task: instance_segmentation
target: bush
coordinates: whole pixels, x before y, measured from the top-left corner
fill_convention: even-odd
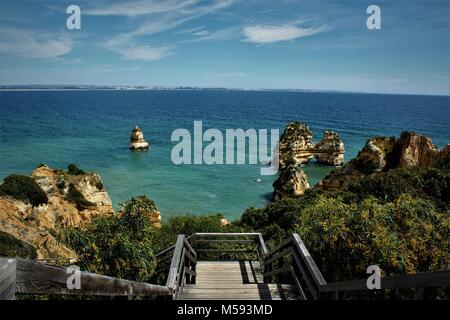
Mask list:
[[[8,195],[22,201],[31,203],[34,207],[48,202],[48,198],[46,194],[35,181],[33,178],[27,176],[14,174],[9,176],[4,179],[4,183],[0,187],[0,195]]]
[[[68,169],[68,174],[73,175],[81,175],[86,174],[86,172],[80,169],[74,164],[69,164]]]
[[[0,257],[15,257],[27,259],[36,259],[37,257],[36,248],[33,246],[7,233],[0,231]]]
[[[85,198],[81,192],[77,189],[76,188],[74,184],[70,184],[68,192],[66,196],[67,200],[71,202],[76,206],[78,210],[83,210],[93,206],[95,206],[95,204],[85,199]]]
[[[85,229],[76,228],[64,231],[59,237],[65,243],[70,247],[75,250],[79,258],[81,268],[90,272],[137,281],[149,281],[155,270],[156,262],[153,253],[153,244],[152,242],[154,229],[148,216],[138,214],[144,212],[148,209],[144,201],[136,202],[135,198],[122,205],[125,211],[119,215],[100,217],[93,220],[91,224]],[[139,232],[135,232],[135,226],[139,226]]]
[[[149,221],[152,222],[152,213],[158,210],[157,209],[155,203],[151,200],[144,196],[139,196],[141,197],[132,198],[128,201],[122,204],[121,218],[126,227],[130,229],[135,233],[139,233],[143,231],[148,226]]]
[[[442,270],[450,268],[450,257],[449,253],[450,243],[450,217],[445,214],[438,212],[432,202],[421,199],[415,199],[408,195],[402,195],[393,203],[383,203],[374,198],[367,198],[361,203],[346,204],[339,198],[322,196],[317,203],[301,212],[301,223],[296,230],[303,240],[328,281],[339,281],[366,277],[365,272],[368,265],[377,264],[388,274],[395,273],[412,273],[421,271]]]
[[[307,191],[304,196],[297,199],[277,201],[261,209],[250,208],[245,211],[239,223],[244,229],[262,232],[269,247],[274,247],[283,239],[295,232],[299,233],[327,281],[340,281],[367,277],[365,272],[368,265],[377,264],[387,273],[410,273],[424,271],[450,269],[450,175],[448,155],[427,168],[394,169],[368,176],[353,184],[345,191],[325,192],[318,188]]]

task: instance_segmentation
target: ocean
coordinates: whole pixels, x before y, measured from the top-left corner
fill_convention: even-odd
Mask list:
[[[439,148],[450,141],[450,105],[448,96],[423,96],[314,92],[212,90],[77,90],[71,91],[0,91],[0,180],[12,173],[29,174],[40,162],[55,168],[67,168],[68,164],[73,163],[85,170],[99,173],[115,207],[133,196],[145,195],[154,200],[164,220],[176,215],[192,214],[199,215],[222,213],[230,220],[238,218],[247,207],[262,207],[270,201],[274,176],[260,176],[260,165],[174,165],[171,160],[171,151],[176,142],[171,142],[171,133],[178,128],[185,128],[192,132],[194,119],[203,121],[203,129],[216,128],[223,132],[227,129],[280,129],[280,135],[289,121],[307,122],[313,132],[315,141],[321,141],[323,130],[330,129],[339,133],[344,141],[346,161],[353,158],[369,138],[376,135],[397,136],[404,130],[411,130],[430,137]],[[147,152],[131,152],[128,148],[130,133],[136,124],[142,129],[151,146]],[[304,167],[311,186],[319,181],[334,168],[312,163]]]

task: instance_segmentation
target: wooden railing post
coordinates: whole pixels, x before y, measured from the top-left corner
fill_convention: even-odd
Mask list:
[[[14,259],[4,258],[0,258],[0,300],[14,300],[15,296],[16,281],[16,277],[17,261]]]
[[[177,241],[175,247],[169,271],[168,280],[167,278],[166,286],[170,288],[172,290],[172,294],[175,295],[176,294],[177,286],[178,280],[179,282],[178,276],[179,278],[178,271],[180,262],[184,244],[184,235],[178,235]]]

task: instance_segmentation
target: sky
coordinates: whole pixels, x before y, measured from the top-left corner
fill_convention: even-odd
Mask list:
[[[0,0],[0,85],[41,84],[181,86],[241,88],[336,90],[366,92],[450,95],[450,1],[427,0],[354,1],[286,0],[108,0],[88,1],[28,0],[10,1]],[[72,4],[79,5],[81,12],[81,29],[69,30],[66,25],[67,7]],[[379,5],[381,14],[381,30],[369,30],[365,22],[370,15],[366,11],[370,4]]]

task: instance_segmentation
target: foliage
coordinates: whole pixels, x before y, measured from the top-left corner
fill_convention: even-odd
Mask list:
[[[190,235],[197,232],[233,232],[241,229],[237,227],[225,227],[221,225],[222,215],[202,216],[183,216],[172,218],[159,229],[153,226],[151,213],[157,210],[154,201],[142,196],[133,198],[122,204],[119,214],[113,216],[99,217],[95,219],[85,229],[75,228],[63,231],[59,236],[61,240],[75,251],[79,258],[80,267],[84,270],[91,272],[138,281],[152,281],[156,278],[164,278],[167,274],[167,268],[160,268],[163,274],[157,274],[155,254],[174,244],[178,234]]]
[[[437,211],[432,202],[421,199],[415,199],[408,195],[402,195],[393,202],[383,203],[372,197],[367,198],[363,202],[346,204],[341,198],[334,198],[323,195],[319,199],[316,204],[307,208],[300,213],[302,222],[296,229],[329,281],[361,278],[365,277],[365,272],[368,265],[377,264],[388,274],[395,273],[412,273],[420,271],[440,270],[450,268],[450,257],[449,253],[450,243],[450,217]]]
[[[76,188],[74,184],[70,184],[68,192],[66,196],[67,200],[71,202],[76,206],[78,210],[83,210],[93,206],[95,206],[95,204],[87,200],[81,192]]]
[[[27,176],[14,174],[9,176],[4,179],[4,183],[0,185],[0,195],[8,195],[20,200],[27,202],[30,202],[33,206],[37,206],[41,204],[46,204],[48,201],[47,195],[45,193],[35,181],[33,178]]]
[[[145,231],[145,229],[152,220],[152,213],[158,210],[153,200],[151,200],[144,196],[138,196],[140,197],[132,198],[123,204],[119,204],[122,206],[121,214],[121,218],[128,229],[135,233],[140,233]]]
[[[22,241],[7,233],[0,231],[0,257],[17,257],[27,259],[36,259],[37,255],[36,252],[36,248],[26,242]]]
[[[150,200],[146,199],[137,200],[133,199],[123,204],[121,214],[96,218],[86,229],[75,228],[64,231],[60,237],[68,246],[75,250],[79,258],[80,267],[86,271],[137,281],[148,281],[153,274],[156,264],[153,252],[152,237],[153,229],[150,217],[146,212]]]
[[[318,188],[311,189],[298,199],[277,201],[261,209],[250,208],[246,210],[238,224],[245,229],[262,232],[270,247],[273,247],[293,232],[297,232],[303,240],[328,281],[339,281],[366,277],[365,271],[368,265],[377,264],[387,273],[408,273],[424,271],[450,269],[450,174],[449,155],[427,168],[394,169],[365,177],[344,191],[332,192],[325,192]]]
[[[221,225],[221,220],[224,216],[220,214],[215,215],[207,216],[179,216],[171,218],[168,222],[162,225],[161,229],[154,233],[154,242],[155,250],[160,251],[174,244],[178,235],[183,234],[187,237],[198,232],[239,232],[240,227],[230,226],[225,227]]]
[[[355,194],[360,201],[369,196],[373,196],[382,201],[387,202],[395,201],[401,194],[408,194],[412,196],[427,199],[434,202],[439,208],[446,209],[450,209],[450,170],[445,171],[435,168],[420,169],[418,168],[405,169],[407,170],[398,169],[394,169],[382,174],[374,175],[367,177],[352,185],[347,189],[351,192]]]
[[[68,169],[68,174],[73,175],[81,175],[86,174],[86,172],[79,168],[74,164],[69,164]]]

